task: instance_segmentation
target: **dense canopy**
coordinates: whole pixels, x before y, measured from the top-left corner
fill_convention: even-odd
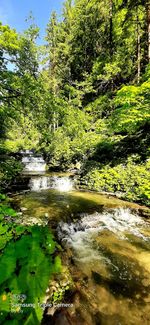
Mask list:
[[[1,145],[1,154],[8,153],[15,153],[23,149],[34,149],[44,154],[50,168],[59,169],[75,168],[77,162],[81,163],[82,174],[92,189],[117,191],[119,181],[122,185],[120,190],[124,192],[126,197],[147,202],[150,195],[148,187],[144,182],[148,183],[148,175],[149,142],[148,133],[150,113],[149,105],[150,101],[149,91],[150,87],[150,45],[149,41],[150,33],[150,6],[147,1],[117,0],[66,0],[63,6],[63,15],[61,20],[57,18],[57,14],[53,12],[47,24],[44,41],[42,46],[37,45],[39,30],[32,19],[29,28],[21,34],[8,26],[1,23],[0,28],[0,105],[1,131],[0,135]],[[133,174],[138,173],[139,181],[127,190],[128,160],[132,166]],[[4,174],[7,167],[4,161],[1,170],[2,185],[4,182]],[[100,175],[101,181],[95,180],[93,169]],[[114,185],[112,181],[114,171],[118,175]],[[121,169],[125,174],[123,182]],[[107,177],[102,173],[105,168]],[[136,169],[141,169],[141,175]]]

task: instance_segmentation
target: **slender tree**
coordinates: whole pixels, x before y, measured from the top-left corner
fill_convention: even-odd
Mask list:
[[[136,8],[137,12],[137,18],[136,22],[137,26],[137,81],[138,85],[140,83],[141,71],[141,26],[139,18],[138,9],[138,7]]]
[[[109,0],[109,8],[110,24],[110,31],[109,35],[110,51],[110,57],[112,57],[113,53],[113,0]]]
[[[150,0],[146,1],[146,7],[147,21],[147,28],[148,42],[148,61],[150,64],[150,1],[148,1]]]

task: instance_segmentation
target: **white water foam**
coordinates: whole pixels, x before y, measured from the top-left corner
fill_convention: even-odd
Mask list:
[[[90,229],[79,230],[78,229],[78,225],[76,228],[76,225],[72,224],[68,225],[67,223],[60,222],[59,226],[58,227],[58,236],[62,241],[67,242],[67,246],[71,247],[75,251],[76,257],[75,255],[75,259],[85,262],[101,260],[105,257],[103,257],[92,247],[92,243],[93,241],[91,236]],[[79,228],[80,229],[80,225]]]
[[[61,240],[66,242],[75,252],[76,258],[82,262],[90,262],[95,260],[99,260],[105,259],[96,249],[94,241],[94,237],[100,234],[103,230],[108,230],[116,235],[119,239],[123,239],[127,240],[126,234],[132,234],[144,240],[148,239],[141,233],[140,228],[147,225],[145,221],[139,216],[134,214],[128,209],[121,208],[119,209],[115,209],[110,212],[99,213],[95,213],[91,215],[86,214],[82,215],[81,220],[74,223],[69,224],[62,222],[59,223],[58,229],[58,235]]]
[[[49,189],[55,189],[61,192],[68,192],[72,190],[73,188],[73,181],[68,177],[49,176],[38,176],[36,177],[32,177],[30,180],[29,186],[32,191],[39,191]]]
[[[42,156],[37,157],[32,155],[33,154],[27,154],[29,155],[25,155],[22,159],[22,163],[24,164],[24,172],[45,172],[46,168],[46,164]]]
[[[33,177],[30,179],[29,186],[32,191],[40,191],[40,190],[49,188],[48,185],[48,178],[44,176],[42,178],[42,176],[40,177]]]
[[[58,191],[65,192],[71,191],[73,188],[73,184],[72,180],[68,177],[62,177],[60,178],[56,177],[55,180],[54,184],[54,188],[58,190]]]
[[[141,237],[144,239],[145,237],[141,234],[140,230],[140,226],[144,225],[145,221],[138,215],[131,212],[130,209],[118,208],[120,209],[114,209],[113,211],[109,212],[105,212],[102,214],[96,213],[91,216],[87,215],[84,215],[81,221],[83,225],[84,225],[92,230],[93,228],[98,232],[103,230],[106,229],[116,234],[121,238],[125,238],[125,233],[130,233],[136,236]]]

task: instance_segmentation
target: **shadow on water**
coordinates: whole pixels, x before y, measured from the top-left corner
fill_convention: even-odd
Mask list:
[[[78,219],[83,212],[88,213],[92,213],[96,211],[101,212],[103,211],[104,204],[100,200],[99,204],[93,200],[88,198],[81,197],[77,197],[72,194],[74,193],[66,193],[64,194],[60,192],[53,190],[47,190],[40,192],[32,192],[23,196],[18,196],[16,201],[14,199],[14,204],[19,208],[21,204],[28,211],[23,214],[27,216],[30,214],[36,217],[44,217],[45,212],[49,217],[49,223],[55,218],[57,223],[60,219],[65,221],[69,220]]]
[[[139,301],[139,297],[144,303],[143,299],[149,295],[150,289],[150,284],[146,288],[143,283],[143,279],[149,279],[149,275],[138,263],[135,259],[123,256],[120,254],[114,253],[113,254],[111,250],[107,250],[106,247],[101,247],[101,251],[105,257],[109,259],[110,263],[107,263],[107,268],[110,274],[110,278],[105,278],[97,272],[92,271],[92,277],[96,284],[102,285],[108,289],[116,296],[120,295],[129,298],[133,298]],[[138,299],[137,297],[138,294]]]
[[[75,221],[71,224],[61,222],[58,231],[59,238],[61,238],[66,254],[66,259],[63,261],[68,264],[75,282],[77,291],[72,301],[74,305],[73,310],[62,310],[57,312],[53,319],[56,325],[58,316],[64,313],[68,321],[70,315],[73,315],[72,322],[67,324],[76,324],[95,325],[99,324],[106,325],[114,325],[118,324],[125,325],[134,324],[141,325],[143,322],[148,325],[150,324],[150,319],[149,315],[150,311],[150,270],[149,266],[150,254],[148,251],[149,244],[148,237],[143,237],[144,229],[148,226],[146,222],[137,215],[132,214],[130,210],[126,209],[107,210],[103,209],[103,213],[85,214],[81,216],[81,220]],[[142,243],[140,248],[134,245],[135,240]],[[147,236],[150,233],[147,227]]]
[[[134,246],[138,249],[142,249],[144,251],[148,251],[149,253],[150,249],[150,240],[148,241],[142,241],[138,238],[135,236],[128,234],[128,236],[127,236],[129,241],[133,244],[131,245]]]
[[[52,190],[44,190],[37,192],[30,192],[23,195],[19,195],[14,198],[13,203],[15,207],[19,209],[21,207],[25,208],[27,212],[24,212],[25,219],[27,220],[30,214],[36,218],[43,218],[46,214],[49,219],[50,226],[52,221],[60,221],[58,220],[70,221],[78,219],[83,213],[87,213],[91,214],[96,211],[101,213],[108,208],[109,210],[118,207],[129,207],[132,209],[138,210],[139,206],[128,202],[122,201],[119,199],[108,196],[97,194],[99,193],[94,193],[78,191],[67,192],[63,193],[56,190],[50,189]]]

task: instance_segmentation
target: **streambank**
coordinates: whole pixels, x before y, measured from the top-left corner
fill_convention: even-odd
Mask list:
[[[95,325],[99,324],[106,325],[120,323],[124,325],[131,325],[134,321],[137,325],[141,325],[143,321],[148,324],[150,311],[149,307],[150,295],[150,270],[149,266],[150,254],[150,224],[146,218],[141,216],[140,210],[148,209],[135,203],[130,203],[108,195],[102,195],[96,192],[80,191],[76,189],[76,183],[72,175],[42,173],[35,171],[26,171],[26,175],[22,176],[28,178],[28,192],[21,191],[12,196],[12,201],[17,211],[15,219],[18,236],[21,236],[22,226],[26,232],[24,242],[26,246],[33,249],[35,254],[29,254],[29,268],[25,269],[29,276],[29,280],[33,282],[31,298],[36,301],[40,290],[44,290],[43,308],[34,312],[40,313],[40,318],[33,321],[35,325],[40,324],[45,325],[49,324],[56,325],[60,324],[60,319],[64,324]],[[49,271],[60,269],[60,259],[52,260],[47,257],[49,253],[53,252],[53,235],[55,235],[56,257],[61,256],[62,265],[61,272],[53,277],[49,276]],[[21,280],[20,275],[20,268],[16,272],[12,271],[11,276],[12,280],[17,277]],[[17,254],[23,254],[19,247],[22,243],[18,244],[14,237],[14,249],[17,248]],[[9,255],[12,264],[16,266],[16,253]],[[24,281],[18,283],[24,283],[24,290],[29,283],[27,275]],[[45,247],[45,235],[49,238],[49,245]],[[23,325],[25,319],[18,315],[19,310],[15,316],[20,318]],[[9,259],[6,260],[5,269],[9,269]],[[31,255],[36,256],[34,261],[30,260]],[[53,262],[56,267],[48,265]],[[16,318],[13,313],[11,319]],[[42,249],[46,254],[44,258]],[[32,315],[35,309],[31,309]],[[35,280],[38,275],[38,281]],[[37,287],[39,290],[37,295]]]
[[[99,191],[93,188],[94,189],[89,189],[88,186],[86,186],[78,185],[77,187],[80,192],[82,192],[87,193],[85,192],[92,193],[96,193],[100,195],[100,196],[104,196],[104,197],[109,199],[114,198],[118,199],[123,202],[127,205],[127,202],[129,202],[129,206],[131,207],[133,203],[133,209],[135,208],[137,209],[139,214],[144,217],[148,219],[150,219],[150,206],[142,205],[142,203],[139,199],[139,202],[131,200],[128,200],[123,192],[113,192]]]
[[[80,164],[76,164],[73,170],[66,172],[48,171],[48,166],[43,158],[41,154],[36,153],[31,150],[26,150],[18,153],[16,157],[11,157],[11,161],[5,157],[5,162],[3,168],[4,169],[3,173],[2,188],[5,188],[5,192],[10,194],[12,192],[28,191],[34,188],[38,190],[39,188],[43,189],[52,188],[55,181],[58,178],[62,176],[69,176],[69,179],[74,181],[74,187],[82,191],[93,191],[108,196],[116,197],[120,199],[150,207],[150,190],[149,186],[150,182],[150,171],[149,160],[147,160],[146,165],[138,165],[131,161],[127,161],[127,165],[118,165],[111,168],[107,165],[103,168],[97,162],[91,161],[84,162],[83,166]]]
[[[19,195],[15,195],[12,199],[18,211],[17,223],[27,227],[46,227],[47,231],[52,231],[60,248],[59,252],[65,272],[66,279],[61,274],[55,276],[47,288],[42,313],[44,313],[42,324],[46,325],[50,322],[53,325],[59,324],[60,319],[66,324],[77,324],[96,325],[97,323],[106,324],[115,324],[119,322],[124,325],[132,323],[134,312],[135,322],[140,325],[143,318],[148,322],[149,308],[149,299],[150,273],[148,261],[150,257],[149,253],[150,249],[149,236],[150,232],[149,224],[145,218],[141,218],[139,214],[140,205],[134,203],[126,202],[114,197],[102,195],[92,192],[77,191],[74,185],[74,181],[71,175],[52,174],[32,175],[29,172],[29,190],[25,194],[22,190]],[[130,307],[131,302],[133,306],[131,316]],[[40,268],[38,263],[37,267],[40,275]],[[47,268],[45,263],[43,268]]]
[[[54,306],[45,308],[42,324],[46,325],[50,323],[55,325],[59,324],[60,320],[65,324],[69,324],[73,325],[78,324],[95,325],[101,323],[102,325],[115,324],[119,322],[123,325],[132,324],[134,319],[135,323],[141,325],[143,318],[148,324],[149,318],[149,305],[150,271],[149,267],[150,249],[150,244],[149,240],[150,230],[149,224],[145,218],[141,218],[138,212],[138,205],[120,200],[116,198],[109,198],[97,193],[80,192],[73,188],[66,191],[54,188],[41,189],[31,190],[29,193],[18,195],[18,207],[24,207],[24,209],[21,222],[27,223],[31,221],[31,216],[34,216],[34,222],[41,220],[42,223],[47,217],[47,227],[53,230],[56,240],[62,248],[60,252],[62,264],[68,268],[70,274],[74,284],[65,294],[61,304],[54,309]],[[58,277],[53,284],[58,289],[57,280],[60,284]],[[47,304],[51,302],[47,296]],[[132,303],[132,311],[130,306]]]
[[[148,158],[145,163],[141,164],[135,163],[130,157],[125,164],[118,164],[111,167],[109,164],[103,165],[93,161],[84,163],[86,164],[81,170],[78,182],[80,189],[93,190],[102,193],[109,193],[109,195],[114,195],[124,200],[124,199],[131,202],[135,202],[146,205],[146,206],[150,206],[150,161]]]

